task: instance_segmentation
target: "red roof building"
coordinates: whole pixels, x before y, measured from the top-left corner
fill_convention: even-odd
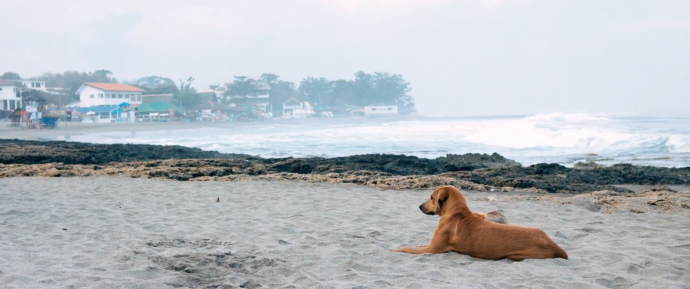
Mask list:
[[[142,103],[142,94],[145,90],[128,84],[118,83],[104,83],[84,82],[76,92],[80,99],[78,103],[67,105],[71,107],[87,107],[105,105],[119,105],[124,102],[133,105],[137,105]]]

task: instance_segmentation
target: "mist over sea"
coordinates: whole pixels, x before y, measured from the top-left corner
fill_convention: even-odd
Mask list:
[[[132,132],[111,132],[72,136],[69,140],[99,143],[122,143],[178,145],[228,153],[239,153],[271,158],[282,157],[334,157],[361,154],[401,154],[429,158],[434,158],[448,154],[481,153],[497,153],[526,165],[545,162],[573,166],[576,162],[591,161],[607,165],[622,163],[668,167],[690,167],[690,118],[641,117],[637,116],[607,116],[584,114],[567,114],[557,113],[510,117],[361,119],[345,118],[294,120],[272,120],[250,124],[230,124],[226,127]]]

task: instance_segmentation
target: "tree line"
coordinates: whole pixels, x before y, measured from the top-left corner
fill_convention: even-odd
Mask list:
[[[115,83],[118,80],[111,76],[112,72],[108,70],[97,70],[93,72],[66,71],[62,73],[55,73],[47,72],[38,76],[27,78],[30,80],[46,81],[46,87],[53,88],[61,88],[65,89],[67,94],[65,101],[68,102],[78,101],[79,97],[75,95],[76,92],[83,83],[88,82]],[[11,80],[19,80],[23,79],[18,73],[12,72],[4,72],[0,77],[0,79]]]
[[[411,90],[409,82],[405,81],[402,75],[377,72],[370,74],[361,71],[354,74],[354,80],[329,80],[322,77],[318,78],[309,76],[301,81],[298,86],[291,82],[282,80],[277,74],[263,73],[259,79],[253,79],[246,76],[235,76],[233,82],[223,85],[215,85],[209,88],[224,90],[224,94],[231,101],[240,101],[248,96],[255,96],[258,92],[258,88],[252,84],[258,81],[266,81],[270,87],[270,102],[275,108],[282,107],[283,103],[291,97],[295,97],[302,101],[308,101],[315,106],[325,106],[334,108],[355,107],[361,107],[369,105],[398,105],[400,113],[415,113],[414,98],[408,94]]]
[[[230,103],[241,103],[248,98],[256,96],[259,92],[256,82],[265,81],[270,86],[269,101],[273,108],[279,109],[290,97],[294,97],[301,101],[309,101],[312,105],[336,108],[361,107],[369,105],[397,105],[401,113],[415,113],[414,98],[409,95],[411,88],[410,83],[404,80],[402,74],[393,74],[378,72],[371,74],[360,71],[354,74],[354,78],[350,80],[331,80],[321,77],[307,77],[300,81],[298,85],[281,79],[277,74],[265,73],[256,79],[245,76],[234,76],[232,82],[221,84],[210,85],[208,89],[222,92],[221,102]],[[173,94],[175,100],[181,102],[184,107],[193,107],[201,103],[201,98],[192,84],[196,80],[192,77],[176,82],[169,78],[154,75],[140,78],[134,81],[124,82],[146,90],[145,94]],[[28,79],[46,81],[46,87],[57,87],[69,89],[68,99],[74,101],[78,100],[76,92],[83,82],[94,82],[117,83],[110,70],[98,70],[93,72],[66,71],[62,73],[46,73]],[[0,79],[17,80],[21,79],[19,74],[12,72],[7,72],[0,75]]]

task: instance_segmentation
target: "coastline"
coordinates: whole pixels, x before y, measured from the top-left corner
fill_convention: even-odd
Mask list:
[[[226,154],[187,147],[133,144],[99,144],[59,141],[33,141],[0,139],[0,177],[35,176],[65,177],[125,175],[134,178],[152,178],[182,181],[230,181],[249,178],[264,178],[334,183],[351,183],[387,189],[427,189],[443,185],[453,185],[463,189],[490,191],[527,191],[542,193],[586,193],[600,191],[608,191],[622,193],[636,191],[628,185],[659,187],[664,186],[678,186],[683,192],[690,184],[690,168],[670,168],[626,165],[602,166],[584,164],[569,168],[556,164],[538,164],[525,167],[516,162],[496,154],[478,154],[448,155],[434,159],[421,158],[412,156],[375,154],[330,158],[264,158],[240,154]]]
[[[28,132],[11,135],[21,139],[0,139],[0,236],[0,285],[19,288],[110,286],[173,288],[357,287],[456,288],[460,284],[494,287],[576,287],[685,286],[690,280],[684,265],[690,257],[690,228],[682,221],[690,217],[690,168],[674,168],[619,165],[609,167],[585,164],[571,168],[553,164],[522,165],[496,154],[467,154],[428,159],[402,155],[369,154],[334,158],[265,158],[240,154],[228,154],[174,145],[98,144],[54,140],[57,136]],[[436,186],[453,185],[463,190],[472,211],[500,211],[514,224],[541,228],[569,253],[570,259],[525,260],[521,262],[483,260],[456,253],[412,255],[389,252],[393,247],[426,244],[438,219],[420,213],[417,207]],[[151,131],[174,127],[170,124],[143,124],[76,127],[64,136],[103,132]],[[265,123],[240,123],[230,129],[255,130]],[[188,129],[211,127],[227,128],[227,123],[189,124]]]
[[[127,132],[163,131],[172,130],[190,130],[206,128],[217,128],[241,130],[255,130],[268,125],[284,125],[295,126],[308,125],[312,126],[329,125],[341,123],[356,124],[366,124],[406,120],[410,120],[427,119],[427,117],[417,116],[379,117],[374,118],[358,117],[321,118],[289,119],[281,119],[247,122],[146,122],[124,123],[92,123],[70,122],[59,122],[58,128],[52,129],[47,128],[41,129],[30,129],[25,127],[17,128],[8,126],[9,122],[0,122],[0,139],[41,140],[56,140],[64,137],[64,140],[70,140],[70,136],[76,136],[96,133]]]
[[[227,153],[173,145],[117,144],[98,144],[72,141],[72,137],[97,134],[178,130],[227,129],[238,133],[257,132],[269,126],[293,129],[304,127],[330,127],[341,124],[349,126],[380,124],[393,121],[430,119],[422,116],[401,116],[397,117],[373,118],[361,117],[296,119],[247,122],[190,122],[152,123],[148,122],[95,124],[91,123],[63,123],[56,129],[22,129],[0,126],[0,177],[33,176],[101,176],[123,175],[135,178],[153,178],[183,181],[222,181],[257,178],[336,183],[352,183],[387,189],[427,189],[441,185],[454,185],[463,189],[510,192],[515,191],[546,193],[587,193],[599,191],[626,192],[637,192],[665,186],[681,192],[690,190],[690,167],[676,168],[624,165],[604,166],[592,163],[579,163],[572,167],[546,163],[525,166],[495,153],[491,155],[481,154],[447,155],[433,159],[405,155],[381,154],[368,154],[329,158],[311,157],[264,158],[250,155]]]

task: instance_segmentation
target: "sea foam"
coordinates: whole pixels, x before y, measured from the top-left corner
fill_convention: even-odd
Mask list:
[[[690,119],[678,118],[662,118],[553,113],[518,117],[491,117],[446,119],[432,118],[408,120],[404,119],[393,119],[361,122],[346,118],[311,124],[296,125],[288,121],[271,120],[251,129],[238,125],[232,128],[207,128],[191,130],[174,130],[131,133],[104,133],[73,137],[72,140],[102,143],[142,143],[186,146],[229,153],[240,153],[268,157],[333,157],[371,153],[402,154],[431,158],[453,154],[498,152],[525,165],[543,162],[558,163],[569,166],[579,161],[593,161],[605,164],[627,163],[671,167],[690,167]]]

